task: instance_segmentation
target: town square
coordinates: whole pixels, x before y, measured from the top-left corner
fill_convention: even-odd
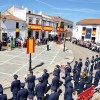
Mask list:
[[[51,1],[47,0],[29,0],[31,1],[23,0],[18,0],[20,1],[14,0],[15,1],[8,0],[2,1],[0,0],[0,100],[100,100],[100,17],[98,17],[100,11],[96,9],[98,9],[100,4],[99,0],[94,1],[90,0],[85,1],[79,0],[64,0],[63,2],[60,0]],[[94,9],[94,4],[98,5]],[[85,4],[80,7],[81,3]]]

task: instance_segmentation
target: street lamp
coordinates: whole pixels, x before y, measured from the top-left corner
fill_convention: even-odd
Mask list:
[[[65,52],[65,47],[67,34],[67,30],[65,30],[64,35],[64,47],[63,52]]]

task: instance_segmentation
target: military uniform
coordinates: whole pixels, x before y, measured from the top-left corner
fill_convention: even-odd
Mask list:
[[[85,80],[84,80],[83,76],[80,76],[81,80],[80,78],[79,87],[78,89],[80,90],[78,92],[79,94],[84,91]]]
[[[33,74],[33,72],[30,72],[31,76],[29,76],[26,80],[27,83],[28,81],[28,87],[27,85],[28,89],[29,94],[33,94],[34,96],[34,92],[35,82],[35,78],[36,78]]]
[[[21,88],[18,92],[17,96],[17,100],[27,100],[28,94],[28,90],[23,87],[25,87],[25,83],[21,83]]]
[[[90,62],[88,56],[86,59],[85,66],[88,67],[89,67]]]
[[[41,82],[43,82],[43,78],[42,77],[38,79],[39,81],[40,82],[36,85],[35,90],[35,94],[37,98],[37,100],[42,100],[44,96],[45,87],[43,83]]]
[[[64,96],[64,100],[73,100],[72,95],[72,94],[74,91],[73,87],[72,89],[72,84],[71,84],[67,85],[67,86],[65,90]]]
[[[81,73],[81,69],[83,65],[82,60],[83,59],[79,59],[79,62],[77,67]]]
[[[93,72],[94,66],[94,56],[92,56],[91,64],[90,71],[91,72]]]
[[[99,85],[98,84],[100,79],[100,67],[99,70],[96,72],[94,82],[95,87]]]
[[[65,78],[69,73],[70,75],[71,69],[70,63],[66,63],[69,65],[65,68]]]
[[[14,77],[15,80],[11,83],[11,91],[13,94],[13,100],[16,100],[18,91],[20,90],[20,80],[17,80],[18,76],[18,75],[15,74]]]
[[[87,78],[86,85],[86,89],[90,88],[92,86],[92,82],[93,78],[91,71],[89,74],[90,74]]]
[[[75,63],[73,70],[73,75],[75,73],[78,65],[78,62],[76,60]]]
[[[57,69],[54,70],[54,72],[58,73],[59,78],[60,76],[60,74],[61,70],[59,65],[56,65]]]
[[[42,75],[43,81],[43,83],[45,87],[45,93],[46,91],[48,82],[49,74],[48,74],[46,69],[44,69],[44,74]]]
[[[74,89],[77,91],[79,85],[78,85],[80,74],[81,73],[77,70],[79,69],[77,69],[73,76],[74,84]]]
[[[51,90],[53,91],[49,96],[48,100],[59,100],[59,94],[60,93],[56,92],[56,87],[55,86],[51,86]]]
[[[55,72],[53,73],[55,77],[52,79],[52,81],[51,86],[55,86],[56,87],[56,91],[59,87],[59,79],[58,74],[59,73]]]
[[[3,94],[3,88],[0,88],[0,100],[7,100],[7,95],[5,94]]]
[[[96,55],[94,68],[96,70],[98,67],[98,55]]]

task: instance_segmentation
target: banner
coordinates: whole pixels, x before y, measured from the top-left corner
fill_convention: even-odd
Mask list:
[[[82,31],[82,35],[85,35],[86,33],[86,27],[83,27]]]
[[[87,89],[81,93],[77,96],[77,100],[89,100],[92,96],[93,98],[94,90],[94,86],[91,86],[91,87]]]
[[[91,35],[92,29],[88,28],[86,30],[86,34],[85,38],[88,39],[92,38],[91,37]]]
[[[92,32],[92,36],[95,36],[96,34],[96,28],[93,28]]]
[[[27,54],[34,53],[35,51],[35,42],[34,38],[32,39],[27,39]]]

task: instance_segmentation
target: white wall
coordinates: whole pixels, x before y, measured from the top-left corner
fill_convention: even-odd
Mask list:
[[[24,40],[25,36],[25,29],[22,28],[22,27],[25,22],[17,21],[11,20],[7,20],[3,23],[2,21],[2,33],[7,33],[8,38],[9,36],[13,36],[14,39],[16,35],[16,22],[19,22],[20,35]]]

